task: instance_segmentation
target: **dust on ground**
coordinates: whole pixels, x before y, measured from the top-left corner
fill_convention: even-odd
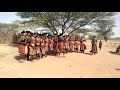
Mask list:
[[[103,46],[101,52],[99,49],[98,54],[94,55],[90,55],[89,52],[91,49],[91,45],[90,41],[86,41],[87,49],[85,52],[85,54],[77,53],[69,53],[65,55],[67,57],[56,58],[58,57],[53,56],[49,56],[38,61],[33,62],[25,61],[23,62],[25,63],[20,63],[18,62],[19,58],[18,52],[18,48],[14,46],[10,46],[3,44],[0,45],[0,78],[120,78],[120,55],[117,55],[115,52],[116,48],[120,42],[111,41],[105,42],[103,40]]]

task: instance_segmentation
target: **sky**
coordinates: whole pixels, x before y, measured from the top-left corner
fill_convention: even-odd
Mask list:
[[[18,12],[0,12],[0,23],[11,23],[16,20],[22,20],[20,17],[16,16],[16,13]],[[120,12],[117,12],[117,15],[115,15],[115,19],[116,27],[113,28],[113,32],[116,34],[112,37],[120,37]]]

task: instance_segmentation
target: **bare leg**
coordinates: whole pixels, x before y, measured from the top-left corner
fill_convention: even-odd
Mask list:
[[[34,62],[34,55],[31,55],[31,58],[30,62]]]
[[[23,62],[24,55],[21,55],[21,60],[19,60],[20,63],[24,63]]]
[[[60,51],[58,51],[58,58],[60,58]]]
[[[63,51],[63,57],[65,57],[65,51]]]

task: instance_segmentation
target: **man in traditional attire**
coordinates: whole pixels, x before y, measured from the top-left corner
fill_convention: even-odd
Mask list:
[[[100,51],[102,47],[102,41],[100,39],[99,45]]]
[[[75,51],[78,52],[80,51],[78,51],[80,46],[80,43],[77,37],[75,40]]]
[[[97,41],[96,36],[94,36],[91,42],[92,46],[92,50],[90,52],[95,55],[97,52],[98,54],[97,47]]]
[[[70,46],[70,51],[73,52],[74,52],[75,47],[74,49],[75,42],[74,41],[74,37],[71,37],[70,39],[69,48]]]
[[[116,50],[116,54],[117,52],[120,56],[120,45],[119,45]]]

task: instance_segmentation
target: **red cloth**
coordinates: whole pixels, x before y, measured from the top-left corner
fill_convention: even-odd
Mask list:
[[[59,43],[59,48],[60,50],[64,49],[64,43],[62,42]]]
[[[48,51],[48,42],[45,42],[45,50]]]
[[[25,46],[23,44],[19,44],[18,46],[19,52],[20,54],[24,54],[25,52]]]
[[[79,41],[75,41],[75,45],[77,49],[79,46]]]
[[[49,44],[54,44],[54,41],[53,40],[49,40]]]

